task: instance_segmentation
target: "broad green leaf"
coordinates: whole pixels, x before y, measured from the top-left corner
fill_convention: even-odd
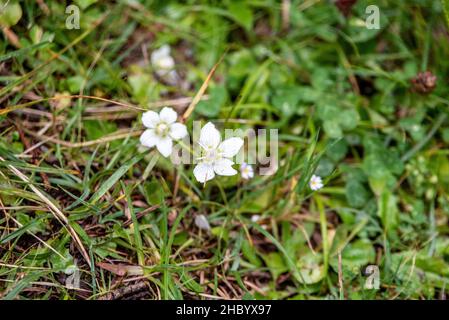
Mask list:
[[[305,284],[311,284],[316,283],[323,279],[325,273],[324,268],[322,256],[321,254],[313,254],[312,252],[308,252],[304,255],[302,255],[297,263],[297,266],[300,271],[302,277]]]
[[[99,0],[75,0],[76,4],[80,6],[80,8],[84,10],[85,9],[86,9],[90,6],[98,1]]]
[[[351,279],[355,277],[361,273],[362,268],[370,263],[374,263],[375,261],[376,253],[374,248],[370,242],[365,240],[358,240],[345,246],[341,253],[342,259],[342,270],[345,277]],[[330,264],[335,272],[338,272],[338,256],[336,253],[331,260]]]
[[[283,86],[276,89],[275,94],[272,99],[272,104],[285,116],[290,116],[295,113],[298,109],[298,104],[301,98],[301,94],[299,86],[287,85],[289,86]]]
[[[10,27],[15,25],[18,23],[22,16],[22,9],[18,1],[10,0],[12,1],[5,0],[1,0],[0,3],[0,27]]]
[[[389,191],[385,190],[378,199],[378,215],[380,218],[384,227],[385,231],[388,233],[394,230],[397,225],[399,212],[397,206],[397,200],[395,196]]]
[[[271,252],[271,253],[264,255],[263,258],[274,279],[277,279],[281,274],[286,272],[288,271],[288,267],[287,266],[284,262],[281,254],[277,252]]]
[[[83,122],[86,133],[86,135],[88,140],[95,140],[112,133],[116,131],[117,131],[117,126],[115,122],[110,122],[94,120],[86,120]]]
[[[233,1],[229,3],[228,8],[229,12],[234,20],[248,31],[250,31],[252,27],[253,23],[253,13],[249,6],[244,2],[242,1]]]
[[[358,181],[353,179],[349,179],[346,185],[345,190],[345,194],[348,201],[348,204],[352,207],[356,208],[360,208],[366,205],[366,204],[370,198],[370,194],[366,189],[362,183]]]
[[[227,99],[227,91],[225,85],[217,85],[209,88],[208,93],[209,99],[201,101],[196,105],[195,111],[205,116],[210,117],[214,117],[218,115],[220,111]]]

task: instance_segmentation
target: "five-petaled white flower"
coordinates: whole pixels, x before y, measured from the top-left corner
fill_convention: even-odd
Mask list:
[[[174,68],[175,66],[175,62],[173,58],[170,54],[171,49],[169,45],[164,45],[158,49],[153,51],[151,55],[151,62],[155,71],[156,71],[157,75],[161,77],[166,79],[169,83],[175,83],[177,79],[177,74]]]
[[[177,118],[177,113],[172,108],[164,107],[159,114],[153,111],[147,111],[142,116],[142,121],[145,127],[147,128],[140,137],[141,144],[150,148],[156,146],[158,150],[164,157],[168,157],[172,153],[173,140],[179,140],[183,138],[188,134],[185,125],[176,122]]]
[[[238,172],[231,166],[235,163],[230,159],[238,153],[243,144],[243,139],[236,137],[230,138],[222,142],[221,141],[221,137],[219,132],[212,123],[208,122],[201,130],[200,137],[198,142],[202,150],[201,156],[197,159],[199,162],[194,169],[193,173],[196,179],[201,183],[203,183],[214,178],[215,174],[225,176],[231,176],[236,174]]]
[[[321,189],[323,187],[323,183],[321,177],[314,175],[312,175],[312,176],[309,183],[310,188],[315,191]]]
[[[250,179],[254,177],[254,172],[252,166],[244,162],[245,163],[242,163],[240,167],[241,175],[243,179]]]

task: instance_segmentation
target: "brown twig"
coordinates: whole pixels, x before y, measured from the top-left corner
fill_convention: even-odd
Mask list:
[[[343,281],[342,264],[342,260],[341,251],[338,251],[338,280],[340,292],[340,297],[344,297],[343,285]]]
[[[152,212],[159,208],[161,206],[157,205],[154,205],[136,214],[136,218],[138,219],[142,217],[148,213]],[[131,219],[127,219],[123,224],[123,227],[126,227],[133,223]]]
[[[18,37],[11,29],[7,27],[3,27],[2,30],[5,36],[12,45],[17,48],[21,48],[21,45]]]
[[[138,136],[142,134],[143,130],[132,131],[126,130],[120,130],[113,134],[104,136],[104,137],[94,140],[83,142],[73,143],[62,140],[44,135],[40,135],[33,132],[25,129],[25,132],[31,135],[40,140],[44,140],[53,143],[61,145],[65,147],[72,148],[80,148],[87,147],[103,143],[114,141],[119,139],[123,139],[129,137]]]
[[[185,112],[182,117],[182,120],[185,121],[191,114],[194,110],[195,107],[201,99],[205,92],[213,75],[218,67],[221,63],[225,56],[227,51],[225,51],[217,63],[213,66],[202,85],[192,101]]]
[[[119,288],[112,291],[99,298],[98,300],[117,300],[122,298],[128,295],[136,293],[149,288],[149,286],[147,282],[140,282],[138,283]]]

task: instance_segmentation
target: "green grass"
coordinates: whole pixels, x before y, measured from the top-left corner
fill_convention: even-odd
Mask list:
[[[449,278],[449,99],[447,94],[449,63],[448,1],[421,0],[377,1],[381,15],[379,31],[364,28],[365,8],[371,1],[359,0],[346,19],[330,1],[145,1],[79,1],[81,29],[66,30],[66,5],[58,1],[20,1],[12,1],[0,14],[2,29],[0,44],[0,299],[438,299],[445,297]],[[173,107],[184,120],[191,133],[194,120],[205,122],[221,119],[227,129],[279,129],[279,169],[271,176],[258,175],[247,181],[237,176],[216,178],[203,186],[194,179],[192,165],[174,165],[156,151],[140,147],[141,113],[146,110],[157,110],[166,105]],[[151,63],[151,52],[168,43],[180,80],[171,85],[159,77]],[[425,95],[413,90],[411,79],[427,69],[437,76],[437,87]],[[380,276],[380,289],[366,289],[365,266],[378,265]],[[69,288],[67,268],[76,264],[80,271],[80,289]],[[322,176],[325,186],[315,193],[307,185],[313,173]],[[196,215],[206,215],[212,230],[200,230],[194,223]],[[253,215],[261,215],[257,222],[252,221]],[[290,4],[289,13],[281,10]]]

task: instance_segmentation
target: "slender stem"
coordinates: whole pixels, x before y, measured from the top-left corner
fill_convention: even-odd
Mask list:
[[[441,126],[447,118],[447,114],[444,113],[440,115],[432,128],[424,138],[423,140],[422,140],[406,153],[400,159],[404,162],[408,161],[411,158],[425,146],[430,140],[436,132]]]
[[[316,196],[315,199],[318,209],[320,216],[320,225],[322,240],[324,266],[323,275],[324,279],[327,275],[328,268],[329,248],[328,238],[327,223],[326,214],[322,200],[320,196]]]

